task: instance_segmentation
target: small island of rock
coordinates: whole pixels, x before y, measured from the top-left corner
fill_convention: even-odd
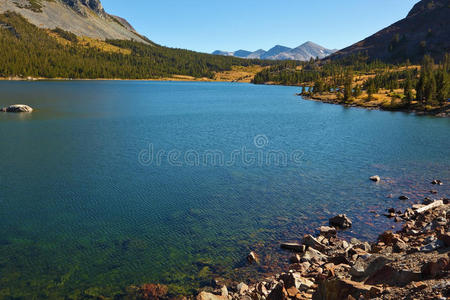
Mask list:
[[[0,111],[5,112],[17,113],[26,112],[31,112],[34,110],[30,106],[21,104],[15,104],[1,109]]]

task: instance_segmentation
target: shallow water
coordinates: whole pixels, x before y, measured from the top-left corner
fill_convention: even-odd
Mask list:
[[[450,120],[393,112],[370,111],[302,100],[295,95],[297,88],[223,83],[177,83],[169,82],[75,81],[71,82],[0,82],[0,106],[18,103],[29,104],[37,110],[30,115],[0,114],[0,297],[55,298],[64,296],[79,298],[89,295],[112,296],[130,285],[154,282],[168,283],[173,291],[186,292],[209,282],[212,276],[239,278],[276,271],[290,254],[278,250],[279,241],[298,240],[306,232],[312,232],[336,213],[347,213],[354,221],[353,230],[344,234],[368,240],[393,224],[387,219],[374,217],[370,209],[383,213],[387,207],[402,208],[429,195],[429,189],[439,189],[439,196],[449,196],[449,184],[437,188],[429,184],[434,177],[450,184]],[[244,263],[247,252],[255,249],[262,256],[262,265],[249,267]],[[368,176],[379,174],[384,179],[378,184],[370,183]],[[396,200],[400,194],[408,194],[412,200],[405,202]]]

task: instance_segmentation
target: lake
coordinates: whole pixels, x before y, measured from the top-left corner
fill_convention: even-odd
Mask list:
[[[448,196],[450,179],[450,120],[395,112],[371,111],[303,100],[295,95],[299,88],[231,83],[144,82],[134,81],[67,81],[63,82],[0,82],[0,107],[22,102],[37,109],[31,114],[0,114],[0,298],[16,297],[35,298],[80,298],[99,295],[112,296],[123,291],[127,286],[158,282],[168,284],[173,292],[186,293],[207,284],[216,276],[238,280],[257,277],[277,271],[287,263],[290,254],[279,250],[280,241],[297,241],[306,233],[312,233],[337,213],[346,213],[353,221],[354,227],[343,235],[371,240],[394,224],[385,217],[376,217],[371,210],[382,214],[389,206],[401,209],[430,195],[429,189],[439,189],[439,194],[432,197]],[[261,265],[249,266],[244,259],[252,249],[261,256]],[[441,179],[445,185],[436,188],[429,183],[434,179]],[[367,179],[376,174],[383,178],[377,185]],[[409,195],[410,201],[398,201],[399,195]]]

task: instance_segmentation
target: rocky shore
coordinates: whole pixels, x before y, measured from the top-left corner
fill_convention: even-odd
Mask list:
[[[286,272],[277,274],[251,284],[243,283],[227,285],[219,279],[213,279],[210,287],[203,288],[197,295],[188,297],[170,296],[166,287],[152,284],[131,288],[132,298],[124,297],[128,299],[172,299],[221,300],[286,300],[317,299],[330,300],[353,299],[447,299],[450,295],[450,204],[448,198],[434,199],[427,197],[419,204],[415,204],[403,211],[388,207],[384,216],[396,222],[403,222],[402,229],[397,232],[387,231],[381,234],[377,240],[371,243],[355,239],[347,240],[340,237],[340,232],[352,226],[352,222],[346,215],[339,215],[329,220],[329,226],[323,226],[317,229],[317,235],[306,235],[301,239],[301,243],[281,243],[281,248],[291,252],[290,264]],[[251,251],[247,257],[248,263],[258,264],[258,254]],[[444,184],[437,179],[431,183],[436,186]],[[430,195],[434,195],[436,190],[430,190]],[[372,177],[371,180],[377,181],[379,177]]]
[[[371,110],[398,111],[410,113],[413,113],[417,115],[426,115],[445,118],[450,117],[450,106],[448,105],[443,108],[437,108],[429,110],[424,110],[414,109],[403,107],[390,107],[379,105],[374,106],[366,105],[358,103],[346,103],[341,100],[332,98],[333,99],[326,98],[319,95],[311,95],[297,94],[297,96],[301,96],[303,99],[326,103],[330,104],[341,105],[347,107],[357,107],[366,109]]]

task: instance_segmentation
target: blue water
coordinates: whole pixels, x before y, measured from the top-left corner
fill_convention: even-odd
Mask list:
[[[29,104],[37,110],[31,114],[0,114],[0,297],[75,298],[122,293],[127,286],[153,282],[167,283],[172,291],[184,293],[208,283],[214,275],[234,279],[252,278],[281,269],[290,255],[279,250],[279,241],[295,241],[327,222],[328,218],[338,213],[346,213],[354,220],[354,228],[343,235],[372,240],[380,231],[392,227],[391,221],[371,214],[370,209],[382,213],[389,207],[403,208],[429,195],[429,189],[440,189],[438,196],[448,196],[450,183],[450,120],[393,112],[371,111],[307,101],[295,96],[297,88],[224,83],[177,83],[169,82],[76,81],[72,82],[0,82],[0,106],[18,103]],[[249,250],[256,250],[262,258],[261,266],[249,266],[244,263]],[[384,178],[380,184],[369,182],[368,177],[377,174]],[[437,188],[429,184],[434,177],[448,184]],[[396,199],[401,194],[408,194],[412,200],[405,202]]]

